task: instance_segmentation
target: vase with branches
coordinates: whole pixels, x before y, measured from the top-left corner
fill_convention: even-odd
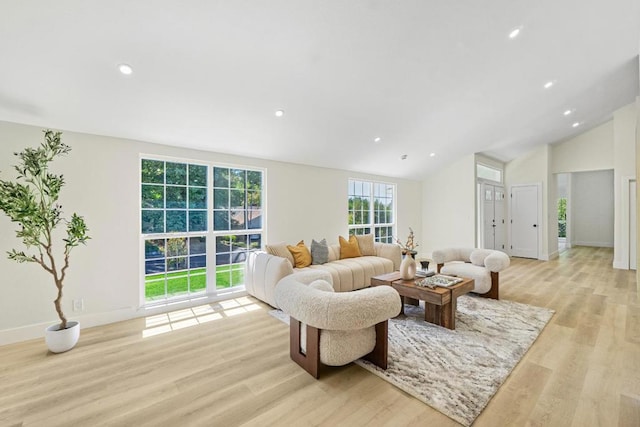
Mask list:
[[[52,275],[57,291],[57,296],[54,303],[60,322],[59,330],[67,329],[67,320],[62,308],[63,283],[70,264],[70,254],[73,248],[85,243],[90,239],[84,218],[73,212],[69,220],[62,216],[62,207],[58,202],[60,192],[65,183],[63,175],[56,175],[49,171],[50,164],[55,158],[68,154],[72,149],[61,141],[62,133],[45,130],[43,142],[36,148],[27,148],[13,155],[18,157],[19,163],[13,167],[17,173],[15,181],[0,179],[0,209],[12,222],[17,223],[16,237],[22,240],[26,250],[8,250],[8,258],[20,263],[36,263]],[[53,232],[62,224],[66,225],[66,238],[62,238],[63,247],[62,258],[54,252],[55,237]]]
[[[395,239],[397,244],[401,247],[402,253],[404,255],[410,255],[413,259],[417,253],[416,248],[420,245],[415,242],[415,238],[413,228],[409,228],[409,234],[407,238],[406,243],[402,243],[398,238]]]

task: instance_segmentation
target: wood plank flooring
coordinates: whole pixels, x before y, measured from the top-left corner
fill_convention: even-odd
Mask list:
[[[457,426],[455,422],[354,364],[323,370],[320,380],[315,380],[288,358],[288,328],[267,314],[269,307],[251,297],[243,298],[143,319],[139,319],[83,330],[78,346],[70,352],[58,355],[48,354],[42,339],[0,347],[0,426],[227,426],[304,425],[393,426],[414,425]],[[478,419],[474,426],[640,426],[640,309],[634,272],[611,269],[612,249],[576,247],[563,252],[559,259],[548,262],[513,258],[511,267],[501,274],[501,298],[555,309],[557,313]]]

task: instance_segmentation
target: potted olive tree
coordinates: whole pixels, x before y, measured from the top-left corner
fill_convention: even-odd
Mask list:
[[[62,207],[58,203],[60,191],[65,183],[63,176],[54,174],[49,171],[49,165],[56,157],[68,154],[72,149],[61,141],[61,132],[46,130],[44,134],[44,142],[37,148],[27,148],[19,153],[14,153],[19,159],[19,163],[13,167],[17,173],[16,180],[0,180],[0,210],[6,214],[11,221],[19,224],[15,234],[24,244],[26,251],[13,249],[8,252],[8,258],[20,263],[26,262],[39,264],[43,269],[52,275],[57,291],[57,298],[53,301],[61,323],[48,327],[45,333],[45,339],[50,350],[57,353],[69,350],[75,346],[79,337],[79,322],[67,320],[61,307],[63,284],[69,264],[70,253],[73,248],[86,242],[89,238],[84,218],[74,213],[69,220],[62,217]],[[54,232],[59,225],[66,225],[66,238],[59,236],[64,249],[56,253],[53,244],[57,240]]]

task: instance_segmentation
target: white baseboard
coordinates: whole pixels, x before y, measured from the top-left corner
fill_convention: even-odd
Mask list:
[[[555,252],[550,253],[547,258],[546,261],[558,258],[559,256],[559,252],[557,251],[553,251]]]
[[[613,262],[613,268],[616,269],[629,270],[629,267],[628,262],[627,262],[615,260]]]
[[[80,321],[81,328],[85,328],[102,325],[130,319],[136,317],[137,310],[132,307],[128,307],[108,312],[69,316],[69,320]],[[0,346],[44,337],[44,330],[49,326],[58,322],[44,322],[0,331]]]
[[[613,242],[602,242],[582,241],[575,241],[571,244],[574,246],[581,246],[598,247],[602,247],[613,248],[614,246]]]
[[[237,290],[216,296],[207,296],[200,298],[142,308],[130,307],[126,307],[107,312],[97,313],[92,313],[69,316],[69,320],[79,321],[82,329],[97,326],[128,320],[139,317],[143,317],[213,302],[247,295],[246,290]],[[44,335],[44,330],[56,322],[44,322],[10,329],[0,330],[0,346],[6,345],[38,338],[43,339]]]

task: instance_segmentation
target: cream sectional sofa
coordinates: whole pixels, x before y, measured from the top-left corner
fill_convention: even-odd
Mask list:
[[[248,293],[274,307],[278,308],[275,296],[275,289],[279,281],[285,277],[298,272],[305,272],[309,274],[317,273],[317,278],[329,281],[336,292],[352,291],[370,286],[371,277],[398,270],[402,258],[401,249],[397,244],[375,243],[374,247],[375,255],[340,259],[340,244],[329,245],[329,254],[327,263],[300,268],[294,268],[288,259],[261,251],[249,253],[245,269],[245,285]]]

